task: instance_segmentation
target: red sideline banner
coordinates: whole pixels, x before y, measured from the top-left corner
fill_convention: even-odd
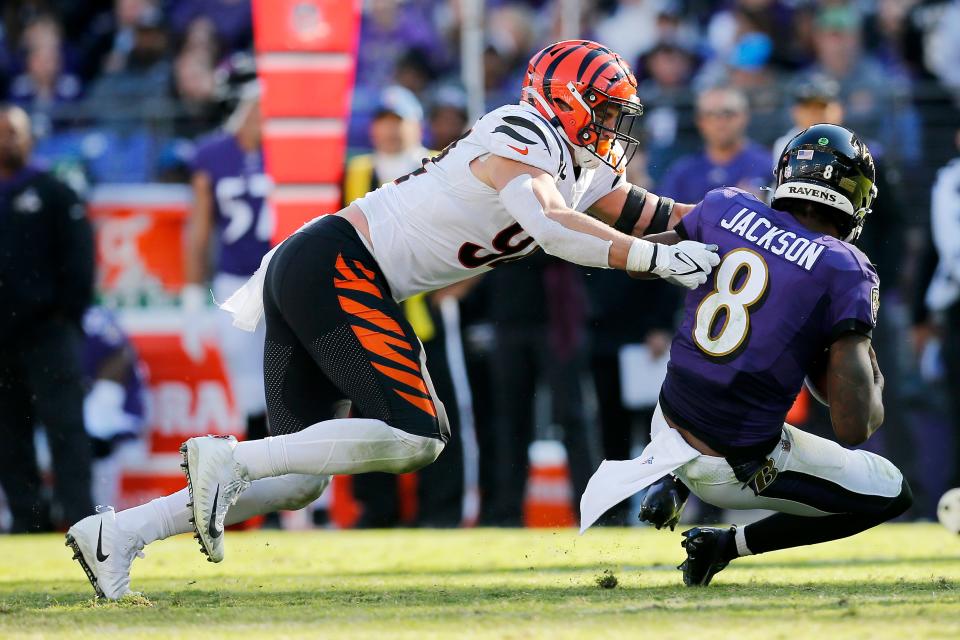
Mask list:
[[[149,184],[145,185],[100,185],[93,190],[89,199],[89,212],[96,234],[97,290],[108,302],[122,306],[149,304],[169,304],[183,285],[183,234],[191,199],[190,189],[184,185]]]

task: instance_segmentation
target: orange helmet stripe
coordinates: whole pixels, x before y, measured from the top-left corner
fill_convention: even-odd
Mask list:
[[[543,74],[544,80],[549,80],[568,56],[580,50],[587,49],[584,45],[580,44],[566,49],[558,54],[549,64]],[[552,101],[552,87],[551,83],[545,83],[544,88],[544,94],[548,101]]]
[[[609,50],[603,47],[599,47],[593,49],[586,54],[581,62],[576,75],[577,81],[582,81],[587,70],[591,63],[599,57],[602,56],[609,59],[610,55]],[[608,60],[604,60],[601,62],[605,62]]]

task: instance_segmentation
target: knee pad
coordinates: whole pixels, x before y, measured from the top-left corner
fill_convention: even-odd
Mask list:
[[[330,483],[330,476],[326,475],[289,474],[283,477],[288,485],[288,490],[281,504],[276,505],[278,509],[294,511],[302,509],[318,498]]]
[[[401,461],[395,473],[407,473],[419,470],[435,461],[444,448],[444,443],[441,439],[413,435],[400,432],[405,446],[410,453],[408,457]]]
[[[422,457],[423,461],[422,467],[434,462],[439,456],[445,447],[444,441],[436,438],[428,438],[429,442],[422,447],[423,455]]]

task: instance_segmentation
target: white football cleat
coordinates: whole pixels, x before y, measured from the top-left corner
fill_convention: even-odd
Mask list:
[[[136,533],[123,530],[117,525],[115,510],[111,507],[102,509],[98,506],[98,513],[85,518],[70,527],[66,535],[66,545],[74,551],[73,559],[77,559],[85,572],[98,597],[113,600],[117,600],[130,593],[130,567],[135,557],[144,558],[142,551],[144,544]]]
[[[224,520],[229,507],[236,503],[239,496],[250,484],[244,475],[242,466],[234,460],[233,451],[238,441],[232,436],[204,436],[190,439],[180,447],[184,462],[181,466],[185,473],[191,501],[188,505],[193,513],[194,536],[200,543],[201,549],[211,562],[222,562],[224,555]]]

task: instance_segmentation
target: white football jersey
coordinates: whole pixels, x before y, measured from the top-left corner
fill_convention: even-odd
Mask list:
[[[469,166],[471,161],[486,154],[493,154],[534,166],[554,176],[558,190],[569,207],[583,211],[621,184],[624,177],[605,164],[594,170],[582,169],[575,175],[571,154],[559,132],[533,107],[525,103],[500,107],[479,119],[470,131],[414,172],[382,187],[354,202],[364,213],[369,223],[373,255],[385,275],[395,299],[399,301],[421,292],[437,289],[489,270],[499,263],[527,255],[538,249],[534,241],[501,204],[498,192],[475,177]]]

